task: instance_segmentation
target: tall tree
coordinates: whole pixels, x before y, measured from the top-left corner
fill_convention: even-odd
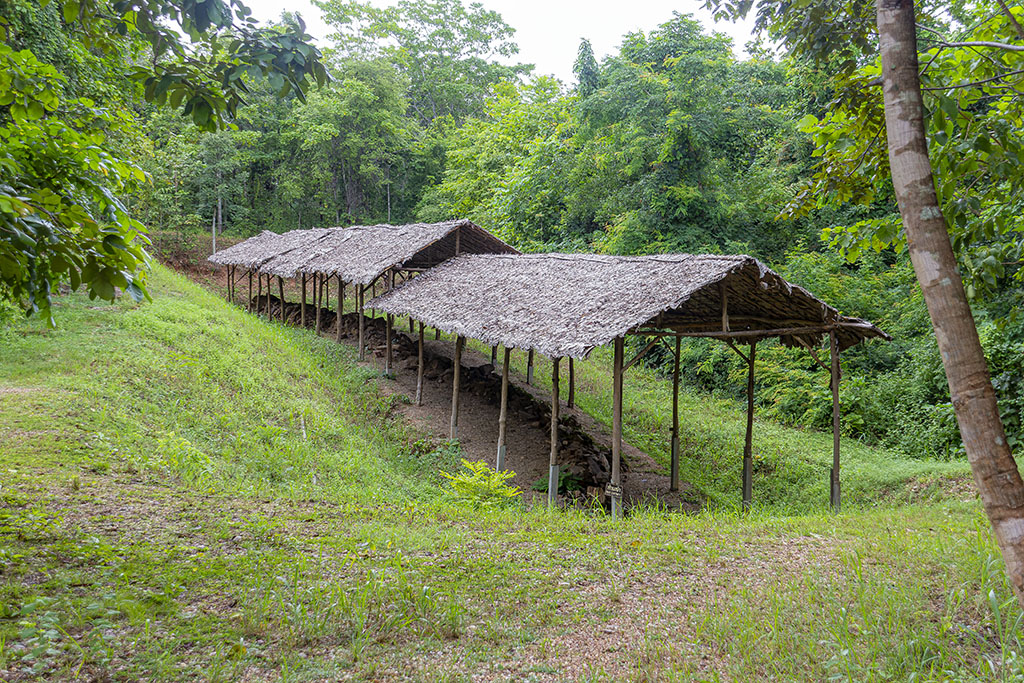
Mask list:
[[[934,15],[917,18],[913,0],[877,0],[875,5],[847,0],[833,0],[803,5],[774,0],[747,0],[733,5],[711,0],[708,4],[733,16],[745,14],[757,5],[758,25],[785,41],[793,52],[820,61],[840,55],[836,79],[842,97],[851,102],[849,120],[870,116],[872,95],[863,93],[864,85],[881,84],[889,170],[911,257],[937,338],[959,428],[979,492],[1005,561],[1008,576],[1020,603],[1024,607],[1024,485],[1006,439],[988,369],[956,259],[945,214],[940,203],[928,147],[926,110],[922,94],[918,26],[942,24]],[[986,18],[978,25],[989,25],[994,18],[1004,16],[1004,28],[1014,31],[1007,40],[948,41],[940,49],[968,46],[974,49],[1001,49],[1010,52],[1024,51],[1014,12],[1000,1],[1001,12],[985,10]],[[880,58],[877,81],[856,78],[861,65],[873,62],[876,50]],[[987,83],[983,77],[949,85],[952,91]],[[1006,73],[992,80],[1005,81]]]
[[[888,148],[893,183],[911,255],[937,337],[962,438],[983,503],[998,540],[1017,599],[1024,607],[1024,485],[1004,433],[995,393],[938,198],[928,152],[920,78],[914,3],[910,0],[877,0],[877,20]]]
[[[580,96],[584,98],[593,93],[599,86],[599,68],[590,41],[585,38],[581,40],[573,70],[577,80],[577,90]]]
[[[337,29],[333,37],[339,50],[352,57],[385,57],[408,77],[410,104],[420,122],[425,125],[441,117],[450,116],[457,122],[481,114],[489,88],[501,80],[514,79],[529,72],[533,66],[521,64],[507,65],[498,60],[513,58],[519,51],[513,39],[515,30],[505,22],[499,13],[484,9],[478,2],[465,6],[462,0],[399,1],[393,6],[380,8],[370,3],[353,0],[316,0],[327,22]]]

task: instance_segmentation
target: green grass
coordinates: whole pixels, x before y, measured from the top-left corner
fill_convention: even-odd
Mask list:
[[[248,316],[174,274],[158,268],[153,278],[154,304],[95,306],[77,295],[61,301],[58,331],[20,322],[0,343],[0,680],[468,680],[480,676],[501,680],[1021,680],[1020,618],[986,522],[976,502],[938,496],[904,505],[874,497],[838,516],[819,511],[780,514],[812,503],[786,503],[741,515],[727,505],[688,517],[645,508],[616,524],[599,514],[538,509],[478,510],[445,503],[437,470],[455,468],[458,452],[409,430],[376,388],[381,379],[355,366],[348,347]],[[784,458],[815,460],[823,437],[758,423],[758,433]],[[702,430],[730,440],[739,417],[729,404],[714,403]],[[605,406],[599,361],[581,368],[583,405]],[[627,386],[634,439],[643,434],[638,373]],[[852,446],[850,458],[884,470],[886,452]],[[709,409],[693,398],[686,415],[702,416]],[[652,408],[664,387],[651,380]],[[851,464],[847,488],[856,490],[857,469]],[[732,457],[734,441],[722,441],[725,458]],[[901,487],[904,474],[883,480]],[[773,485],[761,478],[759,496]]]

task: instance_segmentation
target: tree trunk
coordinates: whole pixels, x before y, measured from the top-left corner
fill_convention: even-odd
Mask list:
[[[883,71],[884,100],[891,174],[912,260],[937,337],[959,427],[977,487],[1002,552],[1008,574],[1019,602],[1024,606],[1024,485],[1006,439],[979,337],[964,290],[944,218],[938,203],[927,147],[920,81],[913,0],[877,0],[877,20]]]

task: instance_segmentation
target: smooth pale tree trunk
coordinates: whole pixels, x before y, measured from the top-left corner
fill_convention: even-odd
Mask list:
[[[938,203],[927,147],[920,80],[913,0],[877,0],[877,20],[883,71],[884,100],[891,174],[912,260],[937,337],[959,427],[977,487],[1002,552],[1008,574],[1019,602],[1024,606],[1024,486],[1005,436],[985,359],[952,248],[945,220]]]

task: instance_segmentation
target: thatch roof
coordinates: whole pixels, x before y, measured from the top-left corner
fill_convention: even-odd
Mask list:
[[[843,349],[871,337],[889,338],[883,331],[860,319],[847,318],[800,287],[790,284],[753,257],[679,254],[633,257],[574,254],[540,254],[532,255],[469,255],[456,257],[366,304],[395,315],[407,315],[448,332],[514,348],[532,349],[552,357],[585,357],[592,350],[638,328],[714,334],[722,332],[722,290],[726,292],[730,331],[820,328],[816,333],[760,335],[781,337],[784,343],[820,343],[827,326],[834,326]]]
[[[455,255],[457,241],[460,253],[486,253],[517,254],[516,250],[469,220],[455,220],[431,224],[379,225],[293,231],[279,235],[266,232],[210,257],[210,261],[227,265],[240,265],[282,277],[293,277],[301,273],[315,273],[340,276],[346,282],[367,285],[393,266],[416,270],[429,268]]]

